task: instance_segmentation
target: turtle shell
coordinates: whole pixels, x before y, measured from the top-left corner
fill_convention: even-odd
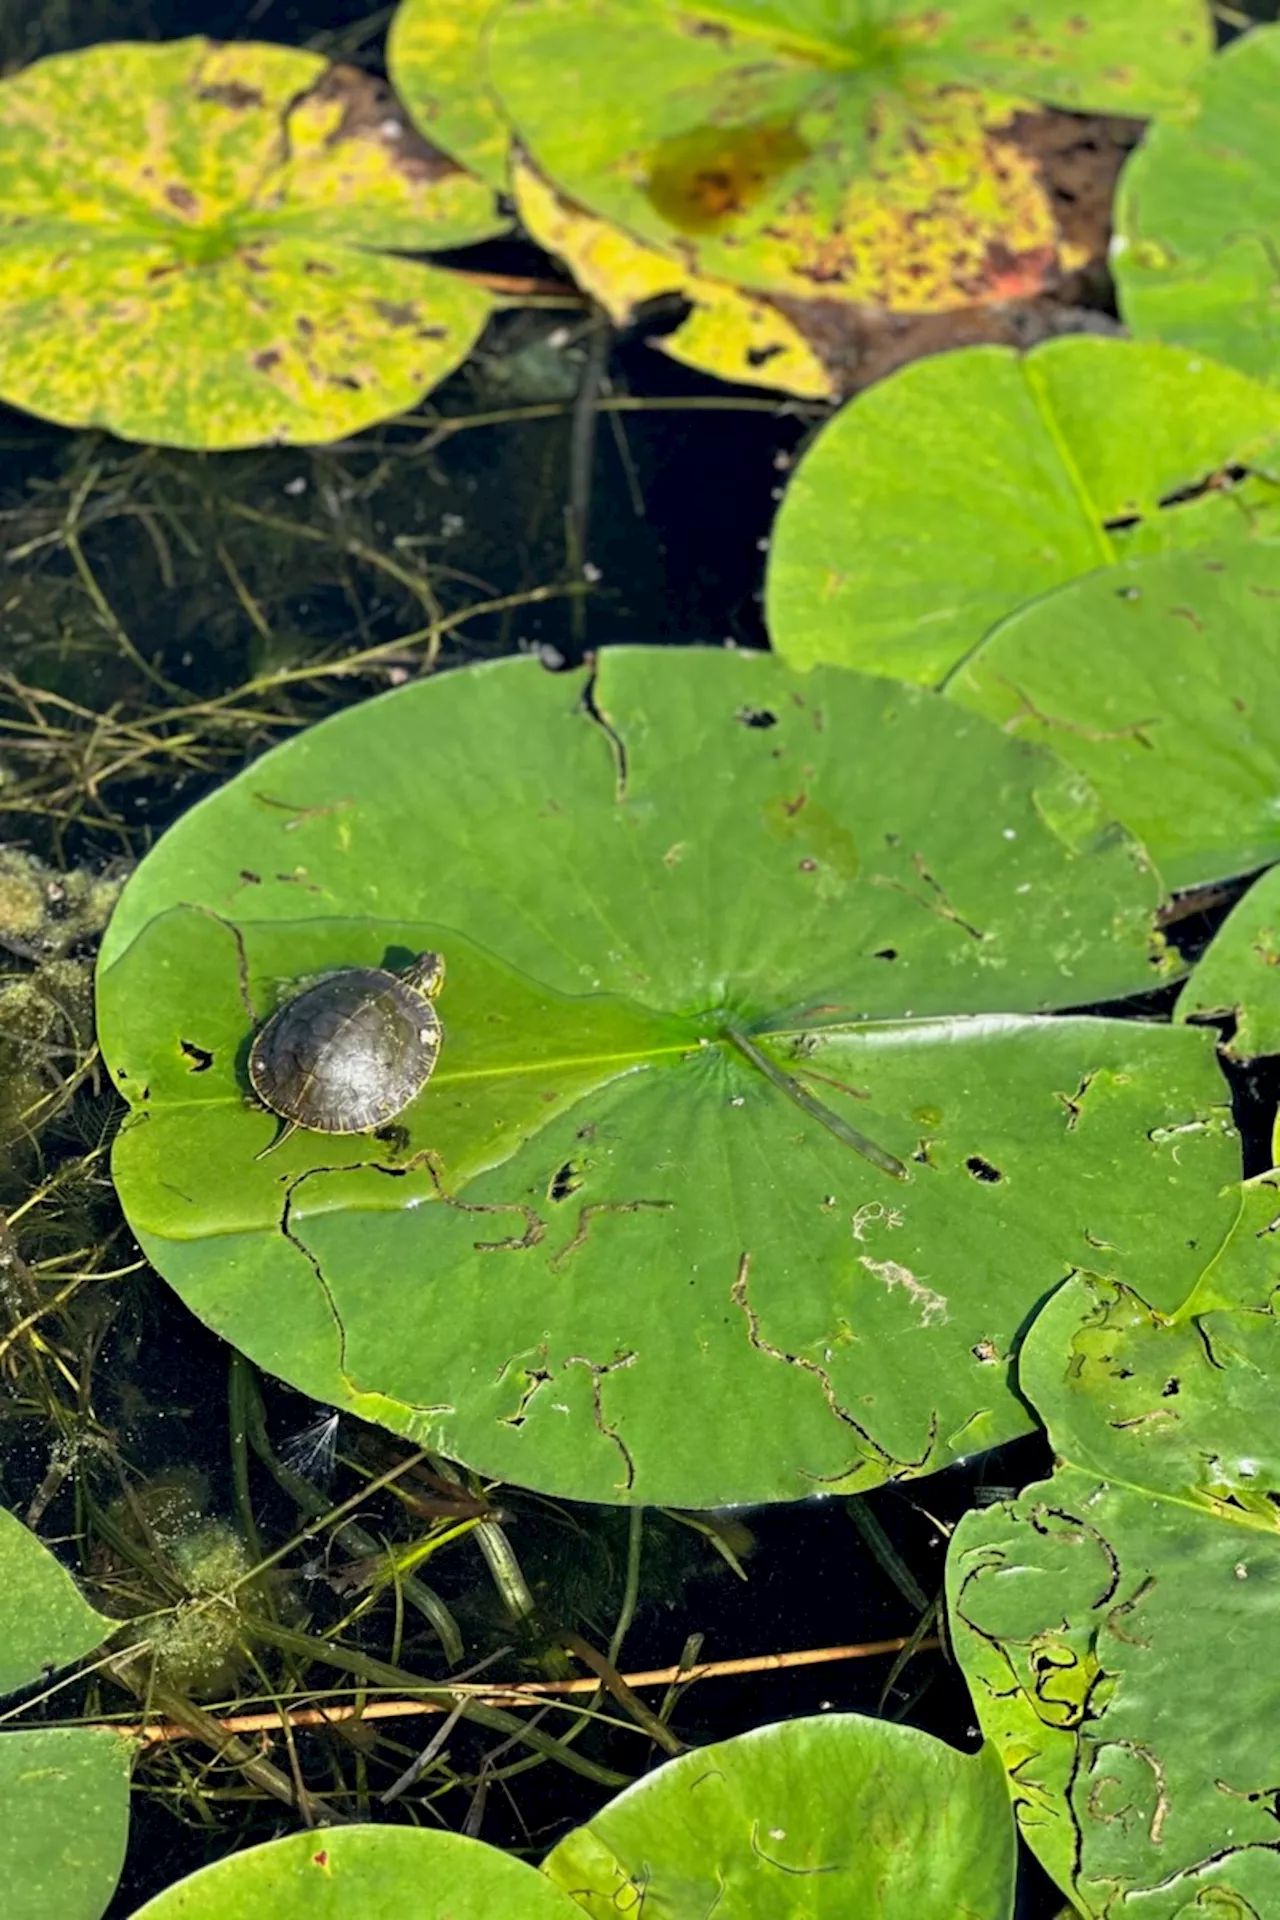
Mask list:
[[[252,1088],[264,1105],[299,1128],[332,1134],[360,1133],[376,1129],[398,1116],[422,1090],[436,1063],[443,1033],[432,999],[443,973],[438,955],[423,955],[402,975],[383,968],[353,968],[334,973],[287,1001],[266,1022],[254,1038],[247,1067]]]

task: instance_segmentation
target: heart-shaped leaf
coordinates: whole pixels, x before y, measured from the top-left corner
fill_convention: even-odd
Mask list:
[[[948,682],[947,695],[1001,723],[1006,731],[1049,747],[1086,776],[1113,812],[1141,839],[1171,890],[1256,868],[1280,858],[1280,720],[1273,697],[1280,672],[1280,545],[1230,543],[1225,548],[1149,557],[1090,574],[1025,607],[995,629]]]
[[[941,681],[1001,619],[1053,588],[1135,552],[1249,536],[1256,519],[1279,515],[1280,395],[1184,349],[1077,336],[1048,343],[1023,357],[1002,348],[978,347],[915,362],[856,398],[821,432],[798,466],[778,514],[769,568],[766,609],[773,643],[791,665],[843,664],[928,683]],[[1270,479],[1172,504],[1231,468],[1253,468]]]
[[[1194,118],[1154,126],[1124,171],[1117,196],[1113,264],[1124,315],[1135,334],[1173,341],[1203,350],[1258,377],[1280,385],[1280,177],[1275,160],[1280,137],[1280,25],[1256,29],[1231,45],[1205,69],[1199,83],[1200,107]]]
[[[675,9],[658,0],[507,0],[487,32],[488,79],[536,166],[575,201],[713,278],[808,298],[844,299],[921,313],[1033,292],[1072,260],[1060,244],[1052,200],[1019,122],[1039,102],[1139,115],[1181,102],[1209,50],[1202,0],[1133,0],[1121,11],[1086,0],[1032,0],[1012,12],[1005,0],[968,0],[960,7],[922,9],[917,0],[887,0],[873,8],[815,0],[728,5],[699,0]]]
[[[382,1920],[395,1913],[417,1920],[574,1920],[578,1907],[532,1867],[484,1843],[444,1831],[354,1825],[317,1833],[297,1833],[237,1852],[180,1880],[138,1909],[132,1920],[258,1920],[268,1912],[276,1920]]]
[[[115,1144],[115,1180],[149,1255],[209,1325],[311,1394],[357,1409],[501,1476],[582,1497],[702,1505],[776,1498],[929,1470],[1025,1428],[1027,1414],[1006,1381],[1019,1326],[1066,1270],[1085,1263],[1150,1286],[1170,1308],[1187,1295],[1229,1224],[1236,1159],[1209,1035],[1131,1023],[1027,1018],[1024,1011],[1114,996],[1149,983],[1150,876],[1074,774],[930,693],[836,672],[797,678],[768,656],[616,648],[591,683],[519,660],[445,676],[342,714],[257,763],[169,831],[126,890],[103,947],[98,1011],[105,1054],[133,1112]],[[302,979],[342,965],[391,962],[431,946],[447,956],[441,1064],[390,1139],[295,1134],[262,1159],[276,1123],[246,1100],[243,1063],[253,1025]]]
[[[1280,1899],[1274,1736],[1280,1693],[1270,1652],[1280,1623],[1280,1456],[1274,1412],[1280,1377],[1276,1239],[1280,1175],[1250,1186],[1237,1232],[1190,1314],[1169,1323],[1128,1290],[1081,1278],[1069,1282],[1041,1313],[1022,1348],[1020,1383],[1048,1425],[1059,1463],[1050,1479],[1029,1487],[1016,1501],[963,1517],[947,1559],[951,1631],[983,1728],[1004,1757],[1023,1834],[1057,1882],[1088,1915],[1140,1914],[1157,1920],[1202,1913],[1269,1914]]]
[[[883,1920],[919,1920],[920,1916],[964,1915],[969,1920],[1006,1920],[1012,1911],[1015,1871],[1014,1831],[1009,1799],[998,1758],[990,1747],[966,1756],[919,1730],[849,1714],[775,1724],[683,1755],[636,1783],[554,1848],[541,1869],[591,1920],[610,1920],[627,1911],[651,1911],[663,1920],[700,1920],[719,1909],[739,1920],[773,1920],[784,1913],[810,1920],[846,1920],[857,1913]]]
[[[411,405],[465,356],[491,308],[488,294],[458,276],[404,259],[403,253],[459,245],[499,230],[491,193],[415,135],[390,95],[368,76],[301,51],[250,42],[226,45],[195,38],[166,44],[104,44],[44,60],[0,83],[0,396],[50,419],[176,446],[226,448],[280,440],[314,442],[338,437]]]

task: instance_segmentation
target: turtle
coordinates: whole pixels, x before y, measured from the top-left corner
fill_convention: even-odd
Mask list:
[[[443,1030],[433,1002],[443,984],[446,963],[438,952],[422,952],[404,969],[353,967],[333,972],[284,1002],[255,1033],[247,1060],[250,1085],[261,1103],[287,1123],[264,1153],[300,1129],[333,1135],[370,1132],[395,1119],[419,1094],[437,1064]]]

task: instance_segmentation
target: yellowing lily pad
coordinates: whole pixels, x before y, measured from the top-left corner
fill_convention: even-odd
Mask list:
[[[479,240],[501,228],[490,190],[415,135],[387,90],[364,74],[288,48],[194,38],[161,45],[109,44],[44,60],[0,85],[0,397],[66,425],[102,425],[126,437],[188,447],[229,448],[268,442],[317,442],[348,433],[412,404],[464,357],[490,310],[488,294],[460,277],[400,256]]]
[[[1085,0],[1031,0],[1019,10],[1000,0],[922,10],[918,0],[889,0],[874,8],[820,0],[733,7],[701,1],[676,9],[656,0],[511,0],[492,17],[485,38],[487,75],[509,120],[539,169],[577,202],[682,260],[692,272],[796,297],[837,299],[919,313],[1026,296],[1075,265],[1020,119],[1042,104],[1140,115],[1182,104],[1210,45],[1202,0],[1131,0],[1122,10]]]
[[[827,398],[835,392],[834,380],[796,326],[766,299],[719,281],[685,272],[676,261],[564,198],[528,164],[517,160],[513,177],[520,218],[533,237],[570,266],[578,283],[600,303],[618,325],[630,323],[644,303],[666,295],[681,294],[692,303],[692,312],[675,331],[650,343],[673,358],[729,381],[781,389],[807,397]]]

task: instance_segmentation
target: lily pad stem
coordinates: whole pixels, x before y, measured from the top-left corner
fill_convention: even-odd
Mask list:
[[[908,1171],[904,1163],[854,1128],[767,1056],[744,1031],[733,1025],[726,1025],[721,1033],[746,1059],[784,1092],[790,1099],[840,1140],[877,1168],[898,1180],[906,1180]]]

